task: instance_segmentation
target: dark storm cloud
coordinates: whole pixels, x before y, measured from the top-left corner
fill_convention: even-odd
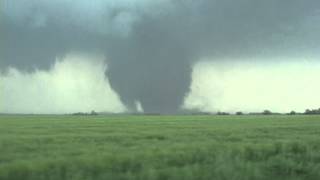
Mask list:
[[[62,0],[52,1],[20,0],[12,1],[6,0],[1,3],[4,8],[4,15],[1,22],[1,34],[4,39],[1,44],[1,67],[14,66],[24,70],[29,70],[35,68],[46,68],[54,61],[57,56],[62,56],[71,50],[105,53],[108,60],[108,69],[106,73],[114,90],[120,95],[121,99],[131,110],[135,110],[135,102],[140,101],[143,108],[146,112],[172,113],[177,111],[190,85],[191,67],[192,63],[204,57],[212,57],[218,61],[221,57],[262,56],[289,56],[293,54],[301,55],[316,55],[320,48],[318,44],[319,40],[320,0],[204,0],[141,1],[137,0],[129,1],[82,1]]]

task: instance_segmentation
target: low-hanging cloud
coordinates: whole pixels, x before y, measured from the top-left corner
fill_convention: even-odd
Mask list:
[[[138,0],[93,0],[89,1],[85,0],[40,0],[20,0],[14,1],[4,0],[2,3],[4,13],[9,19],[17,24],[23,25],[29,28],[43,28],[50,25],[50,23],[55,23],[55,25],[65,28],[68,27],[73,27],[76,32],[79,29],[84,30],[91,33],[95,33],[104,35],[125,36],[129,34],[134,23],[139,20],[144,13],[148,13],[150,15],[155,15],[161,13],[158,8],[152,8],[155,6],[162,6],[166,5],[167,0],[158,1]]]
[[[320,27],[318,23],[320,19],[320,0],[259,0],[153,0],[40,0],[4,0],[0,2],[2,8],[0,26],[0,69],[5,69],[13,67],[24,73],[31,73],[36,69],[47,72],[55,63],[57,58],[61,58],[72,51],[104,54],[109,69],[104,73],[109,79],[111,88],[119,95],[120,100],[129,111],[138,111],[142,108],[145,112],[166,113],[177,113],[190,89],[193,64],[207,58],[214,62],[225,62],[225,58],[232,61],[249,57],[255,57],[256,61],[269,61],[274,58],[286,56],[286,61],[291,61],[299,56],[310,56],[314,59],[319,58]]]
[[[88,112],[92,110],[102,112],[122,112],[126,111],[125,107],[121,103],[118,96],[110,87],[109,83],[104,74],[107,67],[103,56],[78,54],[69,54],[62,59],[58,59],[52,67],[48,71],[36,70],[31,73],[22,72],[14,68],[7,69],[6,73],[2,73],[0,76],[1,91],[0,112],[3,113],[61,113],[84,112]]]
[[[206,112],[215,112],[219,111],[232,112],[242,111],[247,112],[261,112],[267,109],[276,112],[289,112],[292,110],[303,112],[308,108],[319,108],[320,97],[317,95],[320,90],[320,86],[317,80],[320,75],[320,61],[304,59],[297,59],[289,61],[283,61],[287,58],[280,58],[272,62],[264,61],[257,62],[250,60],[243,60],[236,62],[232,61],[227,63],[215,63],[210,61],[199,63],[194,67],[192,78],[191,90],[189,94],[185,99],[184,108],[189,109],[194,109]]]

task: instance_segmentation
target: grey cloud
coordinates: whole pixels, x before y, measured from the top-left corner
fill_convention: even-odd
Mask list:
[[[34,68],[48,68],[55,60],[56,56],[62,56],[72,50],[104,53],[107,58],[109,69],[106,73],[113,89],[119,94],[121,99],[132,111],[136,110],[135,101],[140,101],[143,109],[147,112],[173,113],[177,111],[190,87],[192,64],[200,59],[207,57],[216,61],[224,57],[230,57],[234,59],[244,56],[275,56],[316,55],[320,48],[318,44],[320,35],[315,29],[319,29],[318,25],[320,4],[318,0],[227,0],[204,0],[194,1],[188,0],[154,1],[104,1],[100,0],[92,1],[76,1],[68,0],[46,1],[26,0],[14,1],[4,0],[5,19],[1,23],[1,33],[4,37],[4,41],[1,45],[0,67],[14,66],[26,70]]]

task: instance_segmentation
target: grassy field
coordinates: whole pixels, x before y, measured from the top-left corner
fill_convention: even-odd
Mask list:
[[[297,179],[320,180],[320,116],[162,116],[30,116],[9,116],[1,115],[0,120],[0,179],[33,180],[41,179],[46,180],[91,180],[108,179],[112,180],[125,179],[145,179],[150,180],[157,179],[161,180],[170,179],[223,179],[227,180],[270,179],[274,180]]]

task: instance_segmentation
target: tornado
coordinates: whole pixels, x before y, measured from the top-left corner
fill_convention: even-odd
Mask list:
[[[137,102],[141,104],[143,111],[147,113],[173,114],[179,112],[186,96],[190,89],[193,65],[209,56],[211,61],[237,61],[244,57],[264,57],[262,59],[275,56],[294,56],[298,53],[307,56],[315,56],[320,48],[318,43],[319,37],[320,4],[319,0],[285,0],[281,1],[275,0],[264,1],[248,0],[166,0],[162,1],[128,0],[110,1],[96,0],[92,1],[80,0],[76,1],[66,0],[45,1],[29,0],[2,0],[1,5],[0,37],[0,68],[3,73],[8,67],[14,67],[24,72],[29,73],[38,69],[47,70],[58,60],[70,52],[87,52],[99,54],[103,54],[108,67],[105,74],[113,90],[119,95],[120,99],[130,112],[138,112]]]

